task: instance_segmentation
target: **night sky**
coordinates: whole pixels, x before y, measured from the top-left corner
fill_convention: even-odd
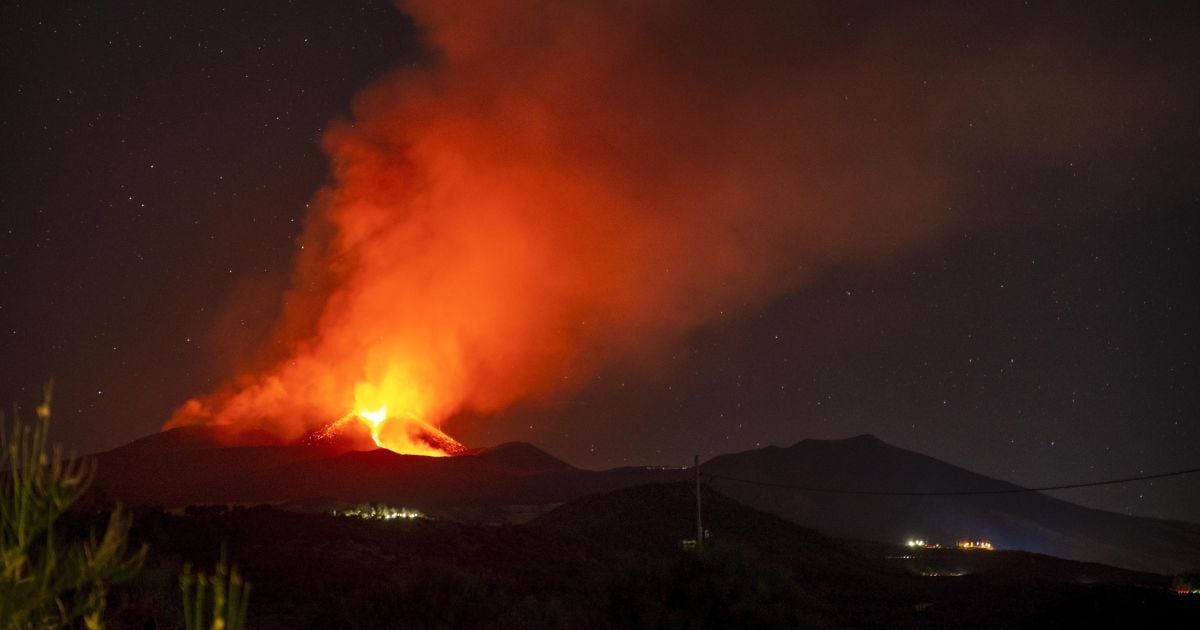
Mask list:
[[[1121,135],[1097,149],[1041,150],[1032,162],[1013,149],[973,159],[982,143],[1010,143],[1004,133],[973,140],[967,125],[937,145],[963,151],[969,165],[953,170],[957,221],[893,251],[833,255],[797,287],[708,316],[649,360],[608,362],[585,375],[586,384],[537,403],[518,403],[496,414],[452,416],[444,429],[470,446],[526,439],[581,467],[686,463],[696,451],[706,456],[810,438],[839,438],[865,433],[979,472],[1025,485],[1044,485],[1155,473],[1200,465],[1197,267],[1192,260],[1200,224],[1200,104],[1194,43],[1200,34],[1200,12],[1193,5],[1094,9],[1080,4],[990,3],[986,15],[965,20],[962,9],[930,5],[923,21],[947,40],[913,53],[911,63],[955,68],[954,50],[1035,36],[1071,51],[1072,64],[1095,65],[1105,89],[1123,90],[1119,77],[1143,77],[1122,116],[1096,128]],[[218,389],[270,334],[314,194],[331,176],[320,138],[332,120],[349,117],[353,95],[392,69],[437,63],[416,22],[386,2],[271,2],[242,3],[124,2],[7,2],[0,11],[4,96],[0,132],[7,155],[0,173],[0,399],[31,409],[46,378],[56,378],[55,435],[83,453],[109,449],[157,430],[186,399]],[[1200,475],[1060,494],[1062,498],[1105,509],[1200,522]],[[846,15],[813,17],[820,29],[837,22],[843,39],[886,36],[905,54],[904,20],[879,19],[882,8],[859,6]],[[1075,94],[1066,83],[1063,96],[1086,119],[1098,94]],[[820,63],[838,67],[843,41],[815,44]],[[962,93],[994,96],[991,68]],[[823,39],[812,24],[797,23],[794,37]],[[1060,75],[1028,68],[1030,83]],[[977,124],[989,123],[984,101]],[[973,76],[966,52],[962,76]]]

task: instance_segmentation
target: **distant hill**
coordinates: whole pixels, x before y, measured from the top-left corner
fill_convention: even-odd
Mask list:
[[[101,493],[133,505],[153,504],[171,507],[192,504],[274,500],[271,496],[257,493],[257,489],[273,484],[273,472],[295,463],[335,456],[338,451],[320,447],[284,444],[269,434],[245,433],[226,427],[183,427],[148,436],[121,447],[97,455],[98,468],[95,486]]]
[[[95,494],[130,504],[175,507],[203,504],[279,504],[322,507],[367,501],[421,508],[467,520],[506,521],[520,511],[523,519],[546,510],[504,510],[504,506],[551,506],[585,496],[647,484],[690,480],[694,471],[628,467],[602,471],[580,470],[527,443],[511,443],[446,458],[400,455],[384,450],[354,451],[342,444],[280,443],[268,434],[240,434],[228,428],[189,427],[158,433],[97,456],[99,468]],[[862,496],[798,491],[724,480],[722,476],[767,483],[834,489],[938,491],[1007,489],[1017,487],[913,452],[891,446],[869,435],[842,440],[805,440],[787,448],[773,447],[720,456],[701,464],[718,492],[763,511],[837,537],[896,543],[915,537],[951,544],[960,539],[988,539],[999,548],[1018,549],[1146,571],[1173,573],[1200,567],[1200,525],[1133,517],[1085,508],[1036,493],[983,496],[928,497]],[[613,505],[614,514],[629,508]]]
[[[942,492],[1015,489],[1019,486],[974,473],[921,454],[891,446],[868,434],[843,440],[805,440],[787,448],[771,447],[716,457],[702,464],[702,471],[716,477],[713,486],[733,498],[795,522],[844,537],[896,542],[917,538],[949,544],[966,539],[987,539],[999,548],[1024,550],[1142,570],[1172,573],[1200,567],[1200,525],[1129,516],[1083,507],[1037,493],[972,496],[871,496],[799,491],[718,479],[724,477],[813,488],[916,492]]]

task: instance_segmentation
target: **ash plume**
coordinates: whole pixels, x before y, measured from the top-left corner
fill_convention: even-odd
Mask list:
[[[322,139],[333,173],[312,204],[280,320],[256,368],[183,405],[166,426],[206,423],[248,425],[296,438],[357,408],[382,406],[436,426],[459,411],[485,412],[571,390],[606,363],[644,361],[715,317],[752,310],[802,286],[831,265],[876,264],[948,233],[1044,219],[1044,200],[1074,192],[1046,187],[1044,175],[1081,163],[1089,164],[1097,186],[1118,193],[1144,147],[1132,120],[1171,124],[1169,106],[1144,97],[1168,79],[1126,63],[1096,64],[1093,43],[1094,34],[1053,13],[1036,17],[998,6],[974,14],[952,4],[937,8],[862,7],[848,3],[543,2],[507,0],[463,3],[413,1],[399,4],[424,28],[428,61],[386,75],[356,96],[352,117],[332,123]],[[1003,188],[1018,202],[998,206],[994,192]]]

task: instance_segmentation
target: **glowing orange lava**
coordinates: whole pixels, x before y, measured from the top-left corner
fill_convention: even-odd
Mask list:
[[[387,406],[383,405],[377,409],[371,410],[365,409],[361,409],[353,413],[366,425],[370,432],[373,440],[377,446],[384,447],[379,436],[381,426],[387,419]]]
[[[369,443],[364,441],[368,434],[374,446],[401,454],[440,457],[458,455],[467,451],[466,447],[418,415],[411,399],[405,407],[408,411],[393,413],[389,410],[397,408],[397,397],[384,395],[379,388],[366,383],[360,383],[356,388],[358,402],[351,411],[302,438],[301,443],[315,445],[340,442],[344,444],[355,444],[354,448],[365,448]],[[377,402],[385,399],[392,402]]]
[[[344,418],[354,417],[363,423],[369,431],[372,439],[377,446],[399,453],[440,457],[459,454],[465,450],[463,445],[435,427],[421,419],[419,412],[422,407],[415,388],[398,388],[393,382],[391,387],[379,387],[361,381],[355,388],[355,410]],[[406,409],[398,414],[389,414],[389,409]]]

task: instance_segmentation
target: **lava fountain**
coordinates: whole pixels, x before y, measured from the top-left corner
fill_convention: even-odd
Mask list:
[[[466,447],[443,431],[421,418],[412,410],[389,412],[389,404],[394,410],[396,403],[378,403],[380,399],[387,398],[378,388],[367,383],[360,383],[357,388],[355,409],[311,434],[302,441],[313,444],[319,444],[354,434],[359,429],[366,431],[376,447],[387,449],[397,453],[438,457],[459,455],[467,451]]]
[[[389,415],[387,404],[374,409],[360,409],[347,414],[318,434],[318,439],[333,437],[345,430],[347,424],[355,422],[360,423],[370,434],[372,440],[376,446],[402,454],[410,454],[437,457],[460,455],[467,450],[462,444],[439,429],[411,414],[405,414],[395,417]]]

